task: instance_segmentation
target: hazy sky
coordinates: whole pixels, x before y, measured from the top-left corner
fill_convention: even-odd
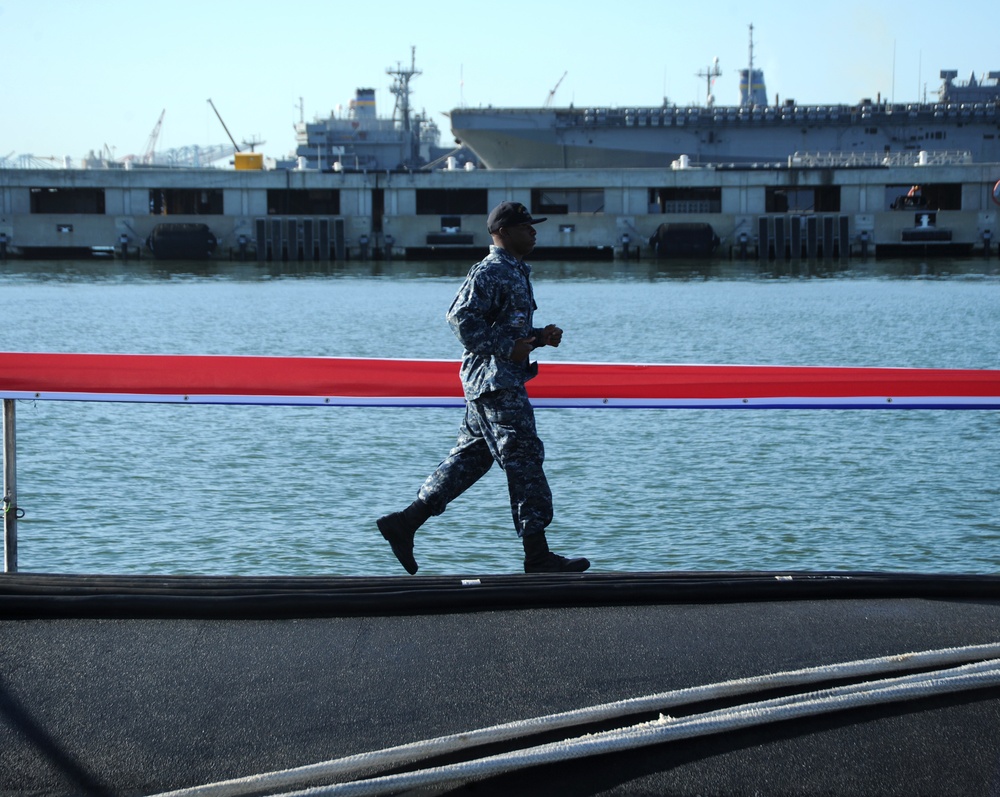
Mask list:
[[[346,108],[358,87],[374,87],[380,115],[391,115],[394,103],[387,68],[410,64],[412,46],[416,48],[413,106],[438,120],[444,146],[451,141],[446,112],[459,105],[541,106],[558,83],[553,105],[660,105],[665,97],[680,105],[705,102],[706,81],[698,76],[718,57],[721,74],[713,87],[718,104],[738,102],[738,70],[748,63],[748,25],[754,24],[755,66],[764,69],[768,97],[808,104],[851,102],[879,95],[902,103],[937,94],[940,69],[957,69],[961,78],[1000,69],[1000,4],[997,0],[873,2],[675,2],[671,0],[590,0],[514,3],[506,15],[502,3],[311,0],[170,0],[0,0],[0,157],[27,154],[78,158],[107,146],[116,158],[143,153],[161,112],[165,112],[156,150],[229,143],[207,99],[212,99],[237,142],[256,137],[267,142],[257,150],[278,158],[295,150],[294,123]]]

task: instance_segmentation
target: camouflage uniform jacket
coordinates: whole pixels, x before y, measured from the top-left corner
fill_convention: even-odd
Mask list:
[[[528,360],[513,362],[510,358],[517,339],[540,335],[541,330],[532,326],[533,312],[536,308],[530,281],[530,266],[514,257],[501,247],[491,245],[489,254],[471,269],[446,315],[449,324],[464,348],[460,374],[466,399],[473,400],[491,391],[520,386],[537,374],[537,363]]]

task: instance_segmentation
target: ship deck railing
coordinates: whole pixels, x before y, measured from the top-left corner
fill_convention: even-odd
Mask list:
[[[850,122],[877,119],[892,120],[894,116],[931,121],[946,118],[974,118],[983,120],[1000,116],[1000,99],[994,101],[967,103],[863,103],[855,105],[800,105],[792,103],[763,106],[679,106],[645,107],[597,107],[582,109],[555,109],[557,124],[572,126],[652,126],[678,126],[697,122],[717,124],[742,123],[834,122],[846,124]],[[496,109],[502,112],[527,113],[538,109]]]

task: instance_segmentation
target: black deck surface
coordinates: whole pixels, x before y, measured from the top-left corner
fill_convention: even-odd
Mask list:
[[[0,795],[145,794],[294,766],[534,716],[734,678],[882,655],[1000,641],[1000,580],[992,578],[895,577],[797,574],[790,582],[767,574],[517,576],[443,577],[360,579],[252,579],[0,576]],[[997,795],[1000,789],[1000,690],[991,688],[876,708],[866,708],[526,770],[453,787],[454,794],[860,795]]]

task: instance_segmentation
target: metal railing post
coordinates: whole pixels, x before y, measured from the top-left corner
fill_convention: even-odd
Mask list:
[[[17,519],[16,456],[15,400],[11,399],[3,399],[3,466],[4,476],[2,505],[4,532],[4,572],[11,573],[17,571]]]

